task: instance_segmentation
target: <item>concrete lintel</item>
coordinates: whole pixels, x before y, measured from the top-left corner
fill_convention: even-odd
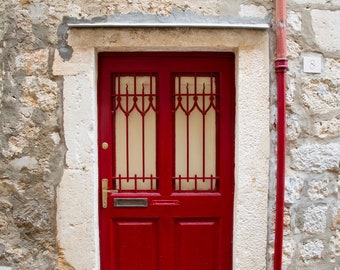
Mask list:
[[[118,28],[129,27],[134,28],[132,27],[147,28],[214,28],[237,29],[260,29],[265,30],[270,28],[269,24],[265,23],[244,24],[240,23],[239,24],[233,23],[117,23],[113,22],[87,23],[83,23],[67,23],[68,27],[73,28]]]
[[[232,15],[226,16],[208,16],[189,11],[184,11],[175,9],[168,15],[164,15],[146,14],[138,12],[134,13],[110,15],[106,16],[97,17],[90,19],[66,17],[64,19],[64,23],[70,28],[98,28],[102,27],[111,28],[128,27],[151,28],[219,28],[238,29],[242,28],[249,29],[269,29],[271,19],[269,15],[265,18],[249,17],[244,17]]]

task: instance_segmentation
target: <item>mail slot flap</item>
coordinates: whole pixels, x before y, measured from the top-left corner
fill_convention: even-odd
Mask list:
[[[148,207],[148,199],[146,198],[114,198],[114,207]]]

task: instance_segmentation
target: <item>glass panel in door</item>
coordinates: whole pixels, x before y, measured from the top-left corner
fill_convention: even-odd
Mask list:
[[[173,106],[175,126],[175,175],[174,179],[176,192],[214,192],[218,190],[218,184],[217,151],[217,136],[219,105],[218,101],[217,74],[207,74],[203,73],[187,74],[175,74],[174,79],[174,99]]]
[[[157,97],[156,88],[156,74],[114,74],[113,78],[114,82],[114,87],[112,95],[113,100],[112,102],[113,106],[112,110],[114,123],[115,151],[114,185],[117,190],[121,192],[126,191],[154,191],[158,189],[156,166],[156,124],[157,106],[156,101]]]

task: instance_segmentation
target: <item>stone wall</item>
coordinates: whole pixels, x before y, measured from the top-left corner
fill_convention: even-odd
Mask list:
[[[311,1],[296,0],[288,1],[287,22],[287,40],[289,67],[287,82],[287,125],[287,160],[285,206],[284,269],[339,269],[340,265],[340,199],[339,194],[340,174],[340,38],[340,1],[325,1],[317,0]],[[311,57],[321,60],[321,72],[304,72],[303,63],[305,57]]]
[[[47,6],[45,3],[40,6],[29,1],[2,1],[0,5],[0,49],[1,61],[0,138],[0,265],[6,265],[21,269],[51,269],[55,268],[58,255],[58,248],[56,240],[56,226],[55,217],[56,209],[55,200],[56,194],[55,189],[63,172],[64,152],[61,116],[62,112],[61,102],[62,98],[62,78],[53,77],[51,67],[56,40],[55,29],[59,23],[59,19],[44,12]]]
[[[72,56],[72,48],[67,47],[68,30],[63,23],[66,17],[78,20],[91,20],[96,17],[131,13],[167,16],[176,11],[187,13],[224,17],[231,21],[270,21],[273,17],[273,0],[201,1],[163,0],[151,1],[143,0],[88,1],[75,0],[69,1],[5,0],[0,3],[0,91],[0,266],[10,266],[14,269],[57,269],[73,269],[63,258],[63,252],[58,245],[56,226],[56,190],[66,167],[65,156],[66,150],[63,131],[63,101],[64,78],[53,74],[52,69],[56,52],[67,62]],[[340,30],[340,0],[292,0],[288,3],[287,18],[289,72],[287,80],[288,143],[287,148],[286,206],[284,255],[284,267],[288,269],[340,269],[340,200],[338,188],[340,181],[339,173],[340,151]],[[275,141],[276,88],[274,74],[270,74],[272,99],[271,114],[272,145],[270,183],[270,212],[268,216],[268,268],[272,268],[273,218],[275,191]],[[305,56],[321,58],[322,68],[321,73],[303,73],[302,61]],[[274,36],[273,29],[269,30],[271,37],[271,49],[269,53],[273,62]]]

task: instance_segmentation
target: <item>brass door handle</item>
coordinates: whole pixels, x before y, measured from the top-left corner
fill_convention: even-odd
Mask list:
[[[102,206],[103,208],[107,208],[107,201],[108,193],[118,193],[118,190],[108,190],[108,179],[105,179],[105,178],[101,180],[102,190]]]

